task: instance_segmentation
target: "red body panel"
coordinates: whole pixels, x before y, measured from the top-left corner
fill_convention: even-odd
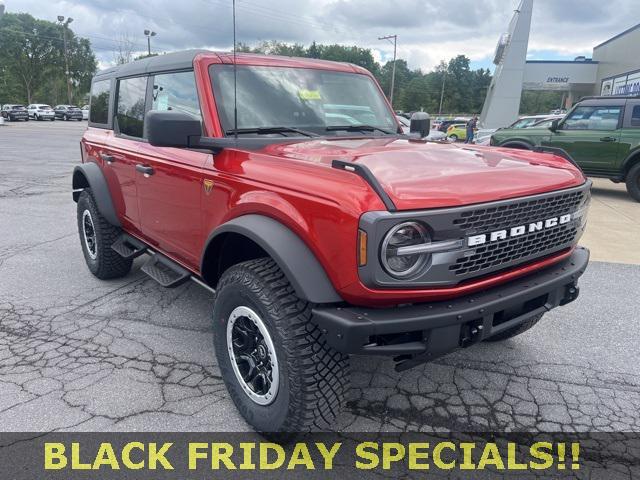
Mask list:
[[[315,254],[337,291],[346,301],[356,305],[381,306],[448,299],[495,285],[565,258],[568,253],[452,288],[370,290],[359,281],[356,262],[356,237],[360,216],[367,211],[385,210],[384,204],[368,184],[354,173],[330,168],[333,159],[359,162],[369,167],[399,209],[416,210],[472,204],[536,194],[581,185],[585,180],[581,172],[564,159],[550,155],[510,150],[386,139],[360,138],[310,141],[270,146],[258,152],[227,149],[216,155],[190,150],[151,147],[148,143],[122,139],[104,130],[89,128],[83,139],[86,160],[99,162],[107,178],[118,214],[128,232],[139,237],[197,274],[207,238],[215,228],[233,218],[248,214],[262,214],[278,220],[297,234]],[[201,54],[196,57],[194,64],[206,136],[222,136],[207,68],[214,63],[232,63],[233,56],[217,54]],[[238,55],[238,64],[274,65],[349,71],[371,75],[359,67],[320,61],[246,55]],[[127,160],[108,165],[99,158],[102,151],[125,155]],[[156,172],[150,179],[135,171],[135,163],[152,166]],[[203,186],[205,179],[214,182],[209,192]]]

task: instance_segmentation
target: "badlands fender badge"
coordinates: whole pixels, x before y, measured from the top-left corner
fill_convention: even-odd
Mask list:
[[[529,233],[533,233],[561,225],[568,224],[574,218],[574,214],[567,214],[559,217],[555,217],[545,220],[514,227],[507,229],[495,231],[488,234],[483,234],[471,236],[467,238],[467,246],[473,247],[521,236]]]
[[[208,179],[204,179],[203,182],[203,187],[206,195],[208,195],[211,193],[214,183],[213,181]]]

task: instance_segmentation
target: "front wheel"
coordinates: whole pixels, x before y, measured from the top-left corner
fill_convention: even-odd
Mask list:
[[[640,202],[640,162],[633,166],[627,175],[626,180],[627,191],[634,200]]]
[[[454,134],[453,134],[449,136],[450,141],[455,142],[459,141],[458,140],[458,136]]]
[[[311,309],[308,303],[298,298],[284,274],[272,259],[262,258],[234,265],[224,273],[218,284],[213,316],[214,345],[220,371],[233,401],[246,421],[260,432],[299,432],[329,426],[340,410],[348,384],[348,358],[327,345],[318,327],[311,322]]]
[[[80,195],[77,206],[77,221],[80,240],[86,264],[93,275],[100,279],[110,279],[123,277],[130,272],[132,264],[132,259],[125,259],[115,251],[111,247],[121,234],[121,229],[110,224],[99,211],[90,189],[85,189]]]

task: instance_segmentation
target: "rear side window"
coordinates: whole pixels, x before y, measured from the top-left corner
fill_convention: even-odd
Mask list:
[[[102,124],[108,124],[109,97],[110,93],[110,80],[101,80],[93,83],[91,88],[90,109],[89,121],[93,123]]]
[[[194,73],[190,71],[154,75],[152,110],[175,111],[186,113],[198,118],[201,118],[200,108],[195,81]]]
[[[119,80],[118,85],[118,90],[117,111],[116,116],[118,127],[120,133],[129,136],[139,138],[143,138],[143,126],[145,110],[145,98],[147,81],[147,77],[136,77],[127,79]]]
[[[640,127],[640,105],[638,105],[633,107],[631,122],[631,126],[634,127]]]

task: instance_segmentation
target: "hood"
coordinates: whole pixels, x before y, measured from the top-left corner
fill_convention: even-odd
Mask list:
[[[269,154],[302,162],[310,162],[331,168],[331,162],[337,159],[361,164],[368,167],[399,210],[407,210],[460,206],[538,194],[584,184],[585,179],[580,170],[561,157],[527,151],[457,144],[411,142],[404,139],[369,139],[345,139],[308,141],[290,144],[277,144],[266,147]]]

